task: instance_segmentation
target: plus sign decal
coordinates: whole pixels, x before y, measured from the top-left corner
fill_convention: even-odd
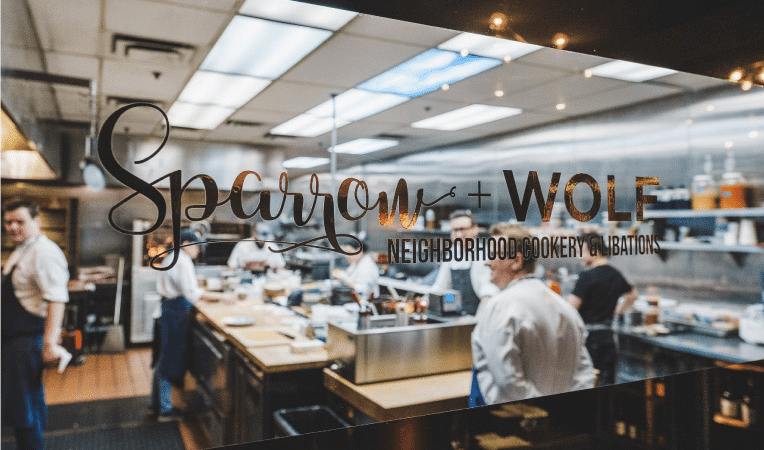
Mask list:
[[[482,182],[478,181],[478,186],[477,193],[469,193],[466,195],[473,197],[477,197],[478,201],[478,208],[482,208],[482,197],[489,197],[492,195],[487,193],[483,193],[481,189],[481,183]]]

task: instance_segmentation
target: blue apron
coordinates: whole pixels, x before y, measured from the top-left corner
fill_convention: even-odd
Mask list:
[[[2,297],[1,301],[2,353],[2,422],[15,428],[25,428],[37,430],[41,438],[46,418],[46,407],[42,382],[43,366],[42,354],[43,346],[43,334],[45,327],[45,319],[30,313],[21,305],[15,293],[12,282],[12,276],[16,268],[15,265],[8,274],[2,277],[1,293]]]
[[[475,315],[480,301],[473,288],[471,279],[470,268],[466,269],[451,269],[451,280],[453,288],[461,293],[462,310],[468,314]]]
[[[472,369],[472,383],[468,401],[470,408],[474,407],[485,406],[487,405],[484,399],[480,390],[477,378],[477,373],[474,367]]]
[[[172,299],[163,298],[161,302],[160,333],[160,348],[157,369],[161,378],[177,384],[181,382],[186,370],[186,351],[188,339],[188,331],[190,322],[192,306],[183,295]]]

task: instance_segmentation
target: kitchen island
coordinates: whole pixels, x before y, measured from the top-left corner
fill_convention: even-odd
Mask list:
[[[241,299],[234,293],[207,293],[196,305],[191,328],[193,357],[186,386],[186,395],[191,409],[213,447],[270,438],[278,435],[272,414],[280,409],[316,405],[330,405],[352,425],[390,420],[463,408],[467,407],[471,373],[466,371],[386,382],[356,385],[327,367],[330,363],[326,346],[310,346],[306,349],[291,349],[303,343],[316,343],[301,332],[301,325],[307,322],[304,308],[298,308],[301,314],[251,296]]]

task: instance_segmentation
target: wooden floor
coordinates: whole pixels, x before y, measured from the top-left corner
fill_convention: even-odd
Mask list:
[[[151,391],[152,370],[150,366],[151,360],[151,348],[139,348],[129,349],[120,354],[86,354],[84,363],[78,366],[71,365],[66,368],[63,374],[58,373],[56,366],[46,368],[43,375],[46,401],[49,405],[65,403],[72,403],[140,396],[149,396]],[[181,421],[179,427],[187,450],[195,450],[205,448],[205,440],[197,428],[187,421]],[[175,405],[182,403],[181,395],[175,391],[173,397]]]
[[[55,367],[50,367],[45,370],[43,379],[47,404],[68,403],[149,395],[151,390],[151,351],[148,347],[139,349],[130,349],[121,354],[89,354],[85,356],[85,362],[79,366],[68,366],[63,374],[59,374]]]

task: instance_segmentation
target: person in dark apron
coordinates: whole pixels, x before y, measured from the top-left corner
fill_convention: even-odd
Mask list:
[[[161,315],[158,319],[158,325],[155,329],[155,360],[149,409],[154,412],[159,421],[177,420],[184,414],[174,407],[172,401],[172,384],[181,385],[187,366],[187,345],[192,306],[201,296],[201,290],[198,286],[193,261],[198,255],[200,250],[198,245],[201,241],[192,230],[184,229],[181,233],[181,251],[174,267],[169,270],[161,272],[157,282],[157,291],[162,296],[161,305]],[[163,264],[168,264],[172,258],[168,257]]]
[[[631,307],[638,296],[637,288],[630,284],[618,270],[609,264],[602,247],[604,243],[597,234],[585,234],[583,238],[585,243],[579,259],[587,269],[580,274],[573,290],[567,299],[579,312],[586,325],[588,333],[586,345],[595,367],[600,371],[599,382],[601,386],[614,384],[616,380],[617,352],[612,325],[613,319]],[[619,303],[620,296],[624,298],[623,302]]]
[[[44,448],[43,430],[45,425],[47,412],[42,381],[43,363],[55,360],[51,347],[56,346],[64,310],[64,302],[69,299],[66,287],[68,271],[63,253],[54,243],[41,234],[37,206],[30,202],[13,202],[6,207],[3,217],[6,235],[20,246],[9,259],[10,269],[3,272],[1,289],[2,371],[2,422],[14,428],[17,448],[21,450],[35,450]],[[38,304],[47,311],[50,323],[46,329],[46,317],[28,312],[16,292],[22,292],[30,304]],[[19,285],[14,286],[14,277],[23,263],[26,268],[20,275]],[[40,253],[46,256],[44,262],[39,259]],[[45,340],[51,340],[52,344],[44,345]],[[54,301],[46,301],[49,295]]]
[[[461,301],[462,311],[467,314],[475,315],[481,301],[499,292],[498,288],[490,282],[490,271],[482,260],[469,260],[455,261],[444,262],[440,267],[433,285],[433,290],[448,289],[453,289],[461,292]],[[479,229],[472,216],[471,212],[467,210],[456,210],[450,216],[450,241],[472,239],[478,238]]]

